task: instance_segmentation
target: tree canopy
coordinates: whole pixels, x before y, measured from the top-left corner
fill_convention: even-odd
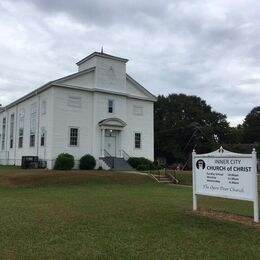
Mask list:
[[[226,120],[226,116],[220,113],[213,111],[209,105],[207,105],[205,101],[196,96],[188,96],[184,94],[171,94],[167,96],[160,95],[155,105],[154,115],[155,121],[155,156],[165,156],[169,162],[182,162],[186,161],[188,156],[194,147],[199,152],[208,152],[218,147],[226,138],[229,132],[229,125]]]
[[[243,124],[243,142],[246,143],[253,143],[257,142],[260,143],[260,106],[256,106],[258,107],[254,107],[246,117]]]

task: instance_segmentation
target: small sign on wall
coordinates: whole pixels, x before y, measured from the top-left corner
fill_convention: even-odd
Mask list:
[[[257,163],[255,150],[253,150],[252,154],[240,154],[227,151],[220,147],[221,148],[209,154],[197,154],[194,150],[192,155],[193,163],[193,210],[197,210],[197,195],[201,195],[218,197],[251,201],[254,203],[254,222],[259,222],[258,211],[258,201],[257,178]]]

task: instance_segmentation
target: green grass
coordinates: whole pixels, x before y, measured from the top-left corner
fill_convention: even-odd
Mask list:
[[[190,171],[176,171],[173,175],[176,177],[179,182],[179,184],[184,185],[192,185],[192,172]]]
[[[166,169],[167,170],[164,169],[160,170],[156,170],[147,172],[147,173],[151,173],[164,175],[165,173],[169,173],[176,178],[179,182],[178,184],[183,185],[192,186],[192,172],[190,171],[178,171]],[[260,173],[258,171],[258,189],[260,192],[260,176],[259,178]]]
[[[62,172],[43,170],[22,170],[10,167],[0,167],[0,259],[7,259],[154,259],[256,259],[260,257],[260,230],[246,225],[191,214],[192,198],[191,187],[186,187],[157,184],[149,177],[135,174],[115,173],[96,171],[85,172],[81,171]],[[204,197],[199,197],[199,206],[248,216],[252,216],[252,203]]]

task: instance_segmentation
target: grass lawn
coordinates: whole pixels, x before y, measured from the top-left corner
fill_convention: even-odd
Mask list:
[[[191,186],[192,184],[192,172],[190,171],[180,171],[165,169],[167,170],[163,169],[161,170],[147,171],[147,173],[159,174],[164,175],[165,173],[169,173],[173,176],[178,180],[180,185],[186,185]],[[260,177],[258,177],[258,189],[260,192]],[[260,172],[257,172],[258,176],[260,175]]]
[[[62,172],[43,170],[23,170],[11,167],[0,167],[0,259],[7,259],[173,259],[260,259],[260,229],[242,224],[200,216],[191,215],[192,199],[192,189],[188,187],[158,184],[149,177],[135,174],[98,171],[78,171]],[[203,208],[208,208],[252,216],[252,206],[250,202],[245,202],[204,197],[200,197],[198,205]]]

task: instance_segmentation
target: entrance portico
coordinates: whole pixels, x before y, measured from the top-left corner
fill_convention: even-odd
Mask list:
[[[118,118],[109,118],[103,120],[99,122],[99,125],[101,129],[101,157],[104,157],[109,155],[113,157],[122,157],[122,151],[121,153],[122,147],[122,132],[126,124],[124,121]]]

